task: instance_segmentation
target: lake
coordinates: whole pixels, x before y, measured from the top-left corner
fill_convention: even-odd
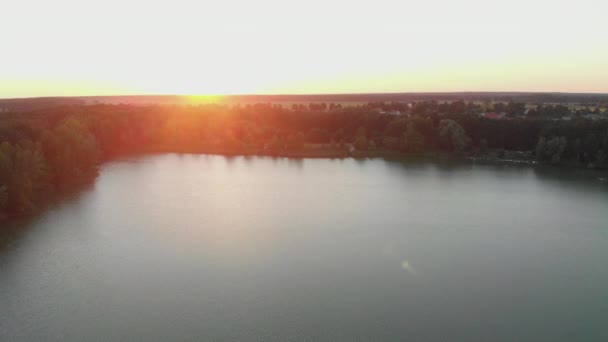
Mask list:
[[[285,159],[168,154],[121,160],[103,165],[96,183],[79,194],[63,201],[34,218],[4,225],[0,234],[0,341],[495,341],[607,341],[608,333],[608,184],[591,171],[427,160]]]

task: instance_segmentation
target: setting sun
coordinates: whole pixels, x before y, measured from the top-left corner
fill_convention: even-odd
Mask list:
[[[0,341],[328,341],[520,341],[525,342],[608,341],[608,87],[607,0],[17,0],[3,0],[0,13]]]

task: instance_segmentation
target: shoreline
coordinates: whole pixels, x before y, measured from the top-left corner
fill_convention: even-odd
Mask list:
[[[62,200],[78,194],[88,186],[92,186],[96,181],[99,174],[99,170],[104,164],[119,161],[123,159],[166,154],[172,153],[177,154],[205,155],[231,157],[262,157],[296,159],[375,159],[396,160],[412,158],[421,158],[434,161],[449,160],[455,161],[480,162],[491,164],[523,165],[531,167],[542,166],[559,169],[585,170],[599,172],[606,171],[606,177],[596,177],[597,180],[603,183],[608,182],[608,170],[597,169],[571,164],[548,164],[528,159],[508,159],[489,156],[469,155],[459,155],[440,151],[415,153],[390,150],[353,151],[333,149],[300,151],[263,152],[251,150],[247,151],[208,150],[188,151],[163,151],[150,149],[149,151],[111,154],[102,159],[95,170],[79,181],[64,187],[40,203],[40,207],[29,212],[17,214],[11,214],[0,216],[0,225],[9,223],[33,217],[46,210]]]
[[[391,150],[384,150],[352,151],[332,149],[318,149],[303,151],[288,151],[274,152],[254,150],[240,150],[202,149],[193,151],[191,150],[164,150],[148,149],[147,151],[131,152],[112,154],[102,160],[99,164],[99,167],[106,163],[126,158],[150,155],[157,155],[170,153],[175,154],[209,155],[231,157],[263,157],[297,159],[346,159],[350,158],[357,159],[394,159],[421,158],[437,160],[454,160],[503,164],[538,166],[544,166],[553,168],[586,170],[604,172],[608,173],[608,169],[604,169],[573,163],[561,163],[555,164],[540,162],[536,160],[525,157],[518,158],[512,155],[508,157],[502,158],[492,154],[488,154],[482,155],[473,153],[465,154],[458,154],[441,151],[419,152],[406,152]],[[523,154],[526,152],[514,151],[506,151]]]

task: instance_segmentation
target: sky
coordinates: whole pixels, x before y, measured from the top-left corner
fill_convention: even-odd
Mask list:
[[[360,0],[342,1],[320,0],[294,1],[285,0],[149,1],[119,0],[90,1],[82,0],[3,0],[0,12],[0,98],[18,97],[141,94],[285,94],[456,91],[544,91],[608,93],[608,0],[563,1],[559,0]]]

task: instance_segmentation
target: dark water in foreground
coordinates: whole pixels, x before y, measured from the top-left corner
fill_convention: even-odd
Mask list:
[[[608,186],[585,171],[414,161],[299,160],[185,155],[162,155],[106,164],[93,188],[30,221],[5,226],[0,241],[0,341],[159,341],[180,340],[203,341],[369,341],[374,340],[401,341],[541,341],[608,340]]]

